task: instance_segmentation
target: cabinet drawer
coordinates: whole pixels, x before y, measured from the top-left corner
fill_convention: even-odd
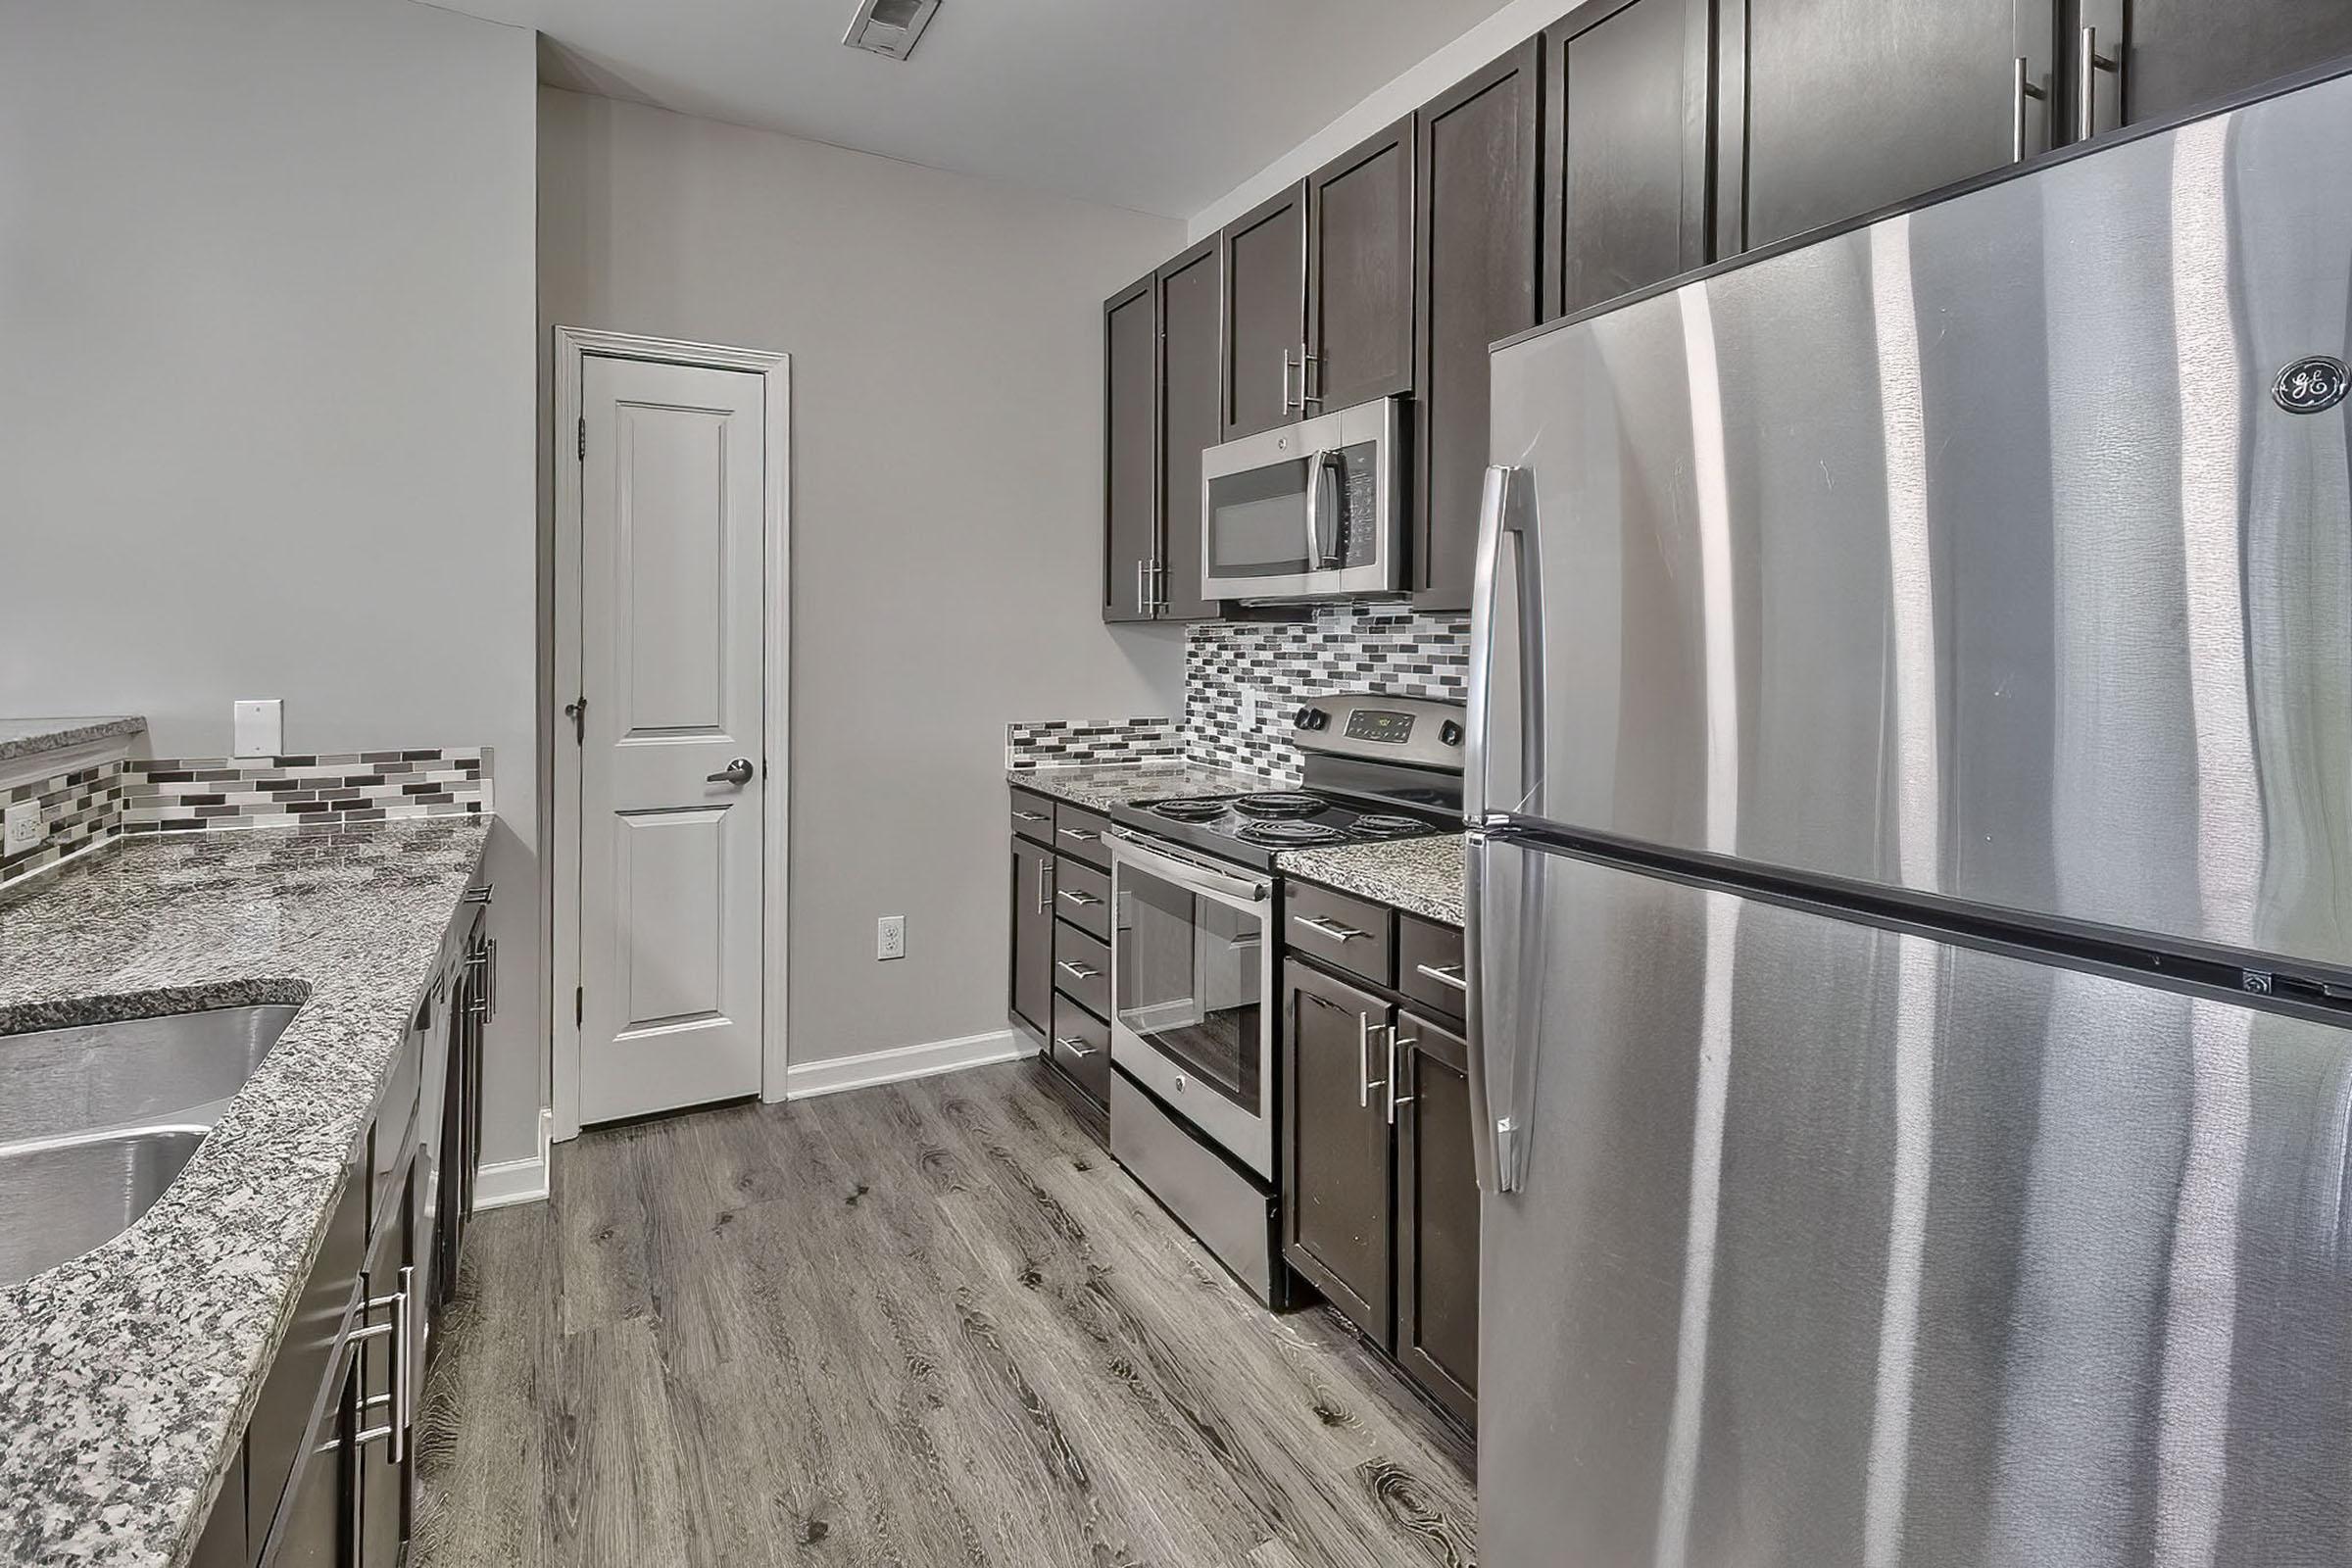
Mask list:
[[[1399,914],[1397,922],[1397,990],[1406,997],[1451,1019],[1464,1017],[1467,990],[1462,932],[1408,914]]]
[[[1107,874],[1068,856],[1058,858],[1054,877],[1054,908],[1060,918],[1081,928],[1099,940],[1107,942],[1110,934],[1109,909],[1109,878]]]
[[[1108,830],[1110,825],[1106,816],[1061,802],[1055,808],[1054,846],[1062,856],[1075,858],[1100,870],[1107,871],[1109,863]]]
[[[1057,922],[1054,937],[1054,982],[1056,991],[1082,1004],[1098,1016],[1109,1015],[1110,958],[1108,945],[1064,922]]]
[[[1056,995],[1054,1006],[1054,1029],[1050,1052],[1056,1066],[1099,1103],[1106,1104],[1109,1092],[1110,1057],[1108,1026],[1064,995]]]
[[[1014,834],[1044,844],[1053,842],[1054,803],[1048,798],[1016,787],[1010,790],[1009,827]]]
[[[1322,963],[1383,986],[1391,984],[1395,968],[1392,911],[1381,906],[1310,884],[1286,884],[1286,948]]]

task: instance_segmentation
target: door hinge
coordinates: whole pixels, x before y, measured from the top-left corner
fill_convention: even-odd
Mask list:
[[[577,456],[580,461],[584,462],[586,451],[586,434],[585,419],[583,416],[578,421],[577,432]]]
[[[575,991],[575,1028],[584,1025],[584,987],[577,987]]]

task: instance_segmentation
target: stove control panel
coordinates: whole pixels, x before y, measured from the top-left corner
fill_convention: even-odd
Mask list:
[[[1296,712],[1294,742],[1310,754],[1365,759],[1457,771],[1463,766],[1464,711],[1462,705],[1431,699],[1389,696],[1367,693],[1335,693],[1318,696]]]

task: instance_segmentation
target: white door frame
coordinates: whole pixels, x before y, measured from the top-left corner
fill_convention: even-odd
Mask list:
[[[763,800],[761,1100],[775,1102],[785,1098],[790,744],[789,661],[790,373],[787,354],[559,326],[555,328],[554,516],[555,713],[551,715],[554,791],[554,913],[550,1002],[554,1140],[568,1140],[579,1133],[580,1035],[574,1001],[580,981],[581,755],[563,708],[583,690],[582,475],[576,445],[583,410],[584,361],[595,356],[757,372],[763,377],[764,663],[765,786]]]

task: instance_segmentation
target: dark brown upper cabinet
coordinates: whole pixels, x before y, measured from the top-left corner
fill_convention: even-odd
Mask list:
[[[2090,126],[2094,134],[2125,124],[2175,116],[2208,101],[2255,88],[2271,80],[2352,53],[2352,5],[2340,0],[2078,0],[2067,15],[2072,125],[2082,129],[2081,85],[2088,80]],[[2096,58],[2084,73],[2083,26]]]
[[[1217,605],[1200,597],[1202,539],[1201,453],[1221,440],[1219,376],[1223,252],[1218,236],[1208,236],[1161,268],[1157,274],[1161,340],[1159,403],[1161,486],[1158,618],[1168,619],[1202,618],[1216,614]]]
[[[1408,116],[1325,166],[1307,180],[1307,327],[1298,399],[1310,416],[1412,391],[1416,178],[1415,116]]]
[[[1543,35],[1547,74],[1544,302],[1545,318],[1582,311],[1698,266],[1708,261],[1708,120],[1710,73],[1710,0],[1636,0],[1613,8],[1587,6]]]
[[[1412,584],[1419,609],[1459,611],[1469,604],[1484,467],[1489,463],[1490,349],[1492,342],[1536,324],[1540,226],[1538,120],[1541,45],[1532,39],[1426,106],[1416,116],[1419,180],[1415,323],[1416,331]]]
[[[1304,346],[1307,203],[1306,186],[1302,180],[1224,227],[1218,238],[1226,288],[1224,293],[1221,439],[1235,439],[1300,417],[1298,358]]]
[[[1719,211],[1718,250],[1725,254],[1760,246],[1918,195],[2044,150],[2061,136],[2065,119],[2052,95],[2062,92],[2054,0],[1724,0],[1724,53],[1727,66],[1718,111],[1725,208]],[[1744,207],[1733,212],[1727,198],[1742,187]]]
[[[1152,619],[1158,548],[1158,353],[1156,275],[1146,275],[1104,303],[1105,472],[1105,547],[1102,604],[1104,620]]]

